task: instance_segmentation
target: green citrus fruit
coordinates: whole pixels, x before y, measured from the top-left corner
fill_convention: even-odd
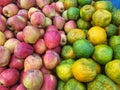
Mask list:
[[[120,44],[116,45],[113,47],[113,58],[116,59],[120,59]]]
[[[73,29],[69,31],[67,35],[67,39],[70,44],[73,44],[76,40],[84,38],[83,39],[87,38],[86,37],[86,36],[84,32],[85,31],[83,31],[80,29]]]
[[[61,56],[65,59],[75,59],[75,54],[73,50],[73,47],[70,45],[67,45],[63,46],[63,47],[61,51]]]
[[[80,16],[83,20],[88,21],[90,21],[92,18],[93,13],[95,12],[95,8],[91,5],[86,5],[82,7],[81,6],[80,12]]]
[[[80,19],[77,20],[77,25],[79,29],[89,29],[91,25],[90,22],[88,22],[80,18]]]
[[[76,40],[73,44],[73,49],[76,56],[76,57],[80,58],[83,57],[87,58],[91,56],[94,50],[94,47],[88,40],[84,39],[79,39],[81,40]]]
[[[67,13],[68,19],[73,20],[77,20],[79,18],[80,14],[79,15],[80,11],[77,7],[70,7],[67,11]]]
[[[64,90],[64,88],[65,82],[59,79],[58,81],[57,90]]]
[[[94,51],[93,55],[92,56],[94,60],[100,64],[104,65],[110,61],[112,60],[113,55],[113,51],[111,47],[105,44],[98,44],[100,45],[96,45]]]
[[[109,24],[109,25],[105,27],[106,32],[108,37],[110,37],[114,35],[117,35],[118,33],[118,27],[117,26],[113,24]]]
[[[64,88],[64,90],[86,90],[86,88],[84,84],[80,82],[73,78],[69,80],[65,83]]]
[[[105,72],[108,77],[118,84],[120,84],[120,59],[115,59],[109,62],[105,65]]]
[[[109,40],[109,46],[114,47],[116,45],[120,44],[120,36],[114,35],[115,36],[111,36]]]
[[[93,60],[85,58],[81,58],[77,60],[76,60],[72,66],[72,72],[75,79],[81,82],[89,82],[93,80],[94,80],[95,76],[96,78],[97,71],[95,62]]]
[[[87,84],[87,90],[118,90],[118,88],[116,84],[109,78],[105,75],[103,74],[98,74],[95,79]]]
[[[95,11],[92,16],[92,24],[93,26],[97,26],[104,27],[109,25],[111,21],[112,17],[112,14],[108,11],[104,9],[99,9]]]
[[[56,73],[58,77],[59,78],[64,81],[66,81],[70,79],[72,76],[73,78],[72,70],[72,66],[74,62],[74,60],[72,59],[66,59],[68,60],[64,60],[59,63],[56,68]]]
[[[82,6],[89,4],[93,3],[92,2],[92,0],[77,0],[79,5]]]

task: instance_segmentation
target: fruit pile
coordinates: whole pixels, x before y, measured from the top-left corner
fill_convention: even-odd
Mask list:
[[[120,10],[115,8],[109,0],[105,1],[101,0],[0,0],[0,90],[119,90],[120,88]]]

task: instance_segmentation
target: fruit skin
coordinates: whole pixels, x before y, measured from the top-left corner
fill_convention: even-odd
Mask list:
[[[75,54],[73,50],[73,47],[70,45],[67,45],[63,46],[63,47],[61,51],[61,56],[65,59],[75,59]]]
[[[115,83],[120,84],[119,76],[120,74],[120,68],[119,63],[120,65],[120,59],[113,59],[112,61],[108,62],[105,66],[105,72],[108,77],[115,82]],[[116,71],[117,71],[117,72],[116,73]]]
[[[63,80],[65,82],[71,78],[73,77],[72,70],[71,71],[72,67],[72,66],[74,62],[74,60],[72,59],[67,59],[62,61],[57,65],[56,69],[56,73],[59,79]]]
[[[48,49],[47,48],[43,39],[39,39],[33,46],[36,53],[41,54],[46,53],[44,52]]]
[[[56,12],[54,7],[51,5],[45,5],[42,9],[42,11],[47,17],[52,18],[56,16]],[[51,14],[51,12],[52,12],[52,13]]]
[[[19,40],[15,38],[10,38],[12,39],[9,39],[5,42],[4,47],[8,48],[9,49],[11,53],[13,53],[15,48],[20,42]]]
[[[9,49],[3,46],[0,46],[0,54],[1,52],[0,57],[0,67],[3,67],[8,65],[10,60],[11,53],[10,53]]]
[[[94,61],[90,59],[85,58],[81,58],[77,60],[76,60],[72,66],[72,72],[75,79],[81,82],[89,82],[93,80],[94,80],[95,76],[96,78],[97,72],[96,65]]]
[[[100,45],[96,45],[94,51],[93,55],[92,56],[94,60],[100,64],[104,65],[110,61],[112,60],[113,56],[113,49],[109,46],[105,44],[98,44]]]
[[[74,20],[70,20],[66,22],[64,26],[64,31],[67,33],[73,29],[75,29],[77,26],[75,21]]]
[[[3,10],[2,8],[3,13],[6,17],[10,17],[16,15],[19,9],[18,9],[17,5],[16,5],[12,3],[9,4],[3,7]]]
[[[57,90],[64,90],[64,88],[63,88],[65,84],[65,82],[59,79],[58,82]]]
[[[34,54],[27,56],[24,61],[24,72],[28,71],[29,70],[40,69],[42,65],[42,59],[38,54],[34,53]]]
[[[36,3],[38,7],[42,9],[44,6],[50,4],[50,0],[36,0]]]
[[[91,4],[92,2],[92,0],[83,0],[85,1],[81,0],[78,0],[78,4],[81,6],[83,6],[87,4]]]
[[[50,25],[46,28],[46,32],[51,31],[58,31],[58,28],[54,25]]]
[[[1,6],[5,6],[13,1],[11,0],[0,0],[0,4]]]
[[[94,45],[106,43],[107,39],[107,35],[105,30],[104,29],[104,28],[98,26],[94,26],[90,28],[87,33],[88,37],[88,40]],[[101,38],[101,36],[102,36],[102,37]]]
[[[86,37],[86,36],[83,30],[79,29],[71,29],[67,34],[67,39],[70,44],[72,44],[77,40],[81,39],[85,39]]]
[[[80,82],[73,78],[70,79],[66,82],[64,86],[64,90],[76,90],[74,89],[79,90],[86,90],[86,88],[84,84]]]
[[[60,43],[61,37],[59,32],[57,31],[48,31],[50,32],[46,32],[44,36],[45,45],[46,45],[48,49],[51,49],[57,47]]]
[[[120,36],[118,35],[113,35],[115,36],[111,36],[109,40],[109,46],[113,47],[112,48],[117,45],[120,44]]]
[[[95,79],[87,84],[87,90],[95,90],[93,89],[98,90],[104,90],[102,89],[111,90],[109,89],[114,90],[118,90],[118,88],[116,84],[117,83],[115,83],[109,78],[105,75],[103,74],[98,74]]]
[[[64,2],[63,2],[66,9],[69,9],[71,7],[76,7],[77,5],[77,0],[64,0]]]
[[[109,25],[112,19],[112,14],[108,11],[104,9],[99,9],[95,11],[92,16],[92,25],[95,26],[105,27],[105,26]]]
[[[1,30],[0,33],[0,46],[3,46],[6,41],[6,39],[5,35]]]
[[[59,16],[55,16],[53,20],[53,24],[59,29],[63,29],[65,23],[65,19],[63,17]]]
[[[27,18],[23,15],[15,15],[9,18],[8,19],[6,24],[8,25],[6,25],[8,29],[14,31],[14,30],[19,31],[22,29],[24,29],[25,25],[26,27],[27,22]]]
[[[55,10],[60,13],[62,13],[65,9],[64,3],[60,1],[57,1],[55,4]]]
[[[5,17],[1,14],[0,15],[0,31],[3,31],[1,32],[5,31],[6,27],[6,21],[7,21]]]
[[[19,71],[15,69],[11,68],[4,70],[0,75],[0,83],[4,86],[8,87],[13,85],[17,83],[19,79]],[[14,79],[13,80],[13,78],[14,78]]]
[[[43,13],[41,12],[35,12],[31,15],[30,20],[31,24],[36,27],[40,28],[44,27],[45,23],[45,17]]]
[[[57,79],[54,75],[50,74],[44,74],[43,78],[44,80],[43,84],[40,90],[56,90],[57,84]]]
[[[18,70],[22,70],[24,67],[24,59],[20,59],[16,57],[13,55],[12,55],[10,60],[9,65],[10,68],[14,68]]]
[[[30,45],[24,42],[19,43],[15,48],[14,53],[14,55],[18,58],[25,58],[33,53],[33,47]]]
[[[23,0],[19,0],[20,6],[20,7],[24,9],[28,9],[34,6],[36,2],[35,0],[24,0],[26,1]]]
[[[43,57],[43,61],[44,65],[46,68],[51,70],[55,68],[59,63],[60,62],[60,58],[59,54],[52,50],[47,50]]]
[[[18,85],[16,89],[17,90],[27,90],[22,83]]]
[[[95,12],[95,8],[91,5],[84,5],[80,10],[80,16],[83,20],[88,21],[90,21],[92,18],[93,13]]]
[[[7,39],[14,38],[14,36],[13,32],[9,30],[5,30],[4,33],[4,34],[6,38]]]
[[[23,35],[22,33],[23,37],[23,38],[26,43],[35,44],[40,37],[41,35],[38,28],[37,28],[33,26],[26,26],[23,30]]]
[[[113,47],[113,58],[116,59],[120,59],[120,44],[116,45]]]
[[[16,38],[20,41],[24,41],[23,38],[23,34],[22,36],[23,32],[24,31],[20,31],[16,34]]]
[[[113,23],[118,26],[120,25],[120,18],[118,18],[120,15],[120,10],[119,9],[114,11],[113,10],[112,17],[112,23]]]
[[[10,90],[10,89],[2,85],[0,85],[0,90]]]
[[[22,82],[26,89],[31,90],[40,90],[41,87],[43,82],[43,76],[41,71],[36,69],[32,70],[29,70],[23,73],[23,77],[21,78],[23,78]]]
[[[59,31],[61,36],[60,46],[61,45],[62,46],[67,44],[67,39],[66,35],[64,31]]]
[[[93,45],[87,40],[85,39],[78,39],[80,40],[76,40],[73,44],[73,50],[77,58],[84,58],[82,57],[86,58],[90,57],[93,53],[94,49]]]

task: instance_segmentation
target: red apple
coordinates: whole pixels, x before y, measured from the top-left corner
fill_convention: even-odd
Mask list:
[[[22,42],[18,44],[17,45],[14,50],[14,55],[18,58],[25,58],[30,55],[33,54],[33,47],[30,45],[24,42]]]
[[[36,0],[19,0],[20,7],[24,9],[28,9],[34,6],[35,6]]]
[[[26,27],[27,22],[27,18],[23,15],[16,15],[14,16],[13,16],[9,18],[8,17],[7,23],[8,24],[6,24],[8,29],[13,30],[19,31],[23,29],[24,29],[25,25]]]
[[[22,83],[18,85],[16,89],[17,90],[27,90],[23,84]]]
[[[0,4],[1,6],[5,6],[13,1],[14,0],[0,0]]]
[[[16,69],[10,68],[9,69],[5,69],[0,75],[0,83],[4,86],[8,87],[13,85],[17,83],[20,77],[19,78],[19,73]]]
[[[20,59],[16,57],[13,55],[12,55],[9,65],[10,68],[14,68],[20,70],[24,68],[24,59]]]
[[[46,32],[44,36],[45,46],[46,44],[47,48],[51,49],[57,47],[60,43],[61,37],[59,31],[48,31],[50,32]]]
[[[0,4],[0,14],[2,14],[2,10],[3,8]]]
[[[36,3],[39,8],[42,8],[46,5],[50,4],[50,0],[36,0]]]
[[[4,34],[7,40],[8,39],[14,38],[14,36],[13,32],[9,30],[6,30],[5,29]]]
[[[61,50],[61,46],[59,45],[56,47],[49,50],[52,50],[56,52],[56,53],[60,54]]]
[[[28,15],[29,19],[34,12],[39,12],[37,11],[41,12],[41,10],[35,7],[31,7],[28,11]]]
[[[26,58],[24,62],[24,70],[25,72],[29,70],[40,69],[42,65],[42,61],[41,57],[37,54],[33,53],[35,54],[30,55],[27,57]]]
[[[0,75],[4,70],[8,67],[0,67]]]
[[[64,31],[59,31],[61,36],[60,46],[61,45],[62,46],[66,44],[67,44],[67,39],[66,35]]]
[[[65,10],[64,3],[60,1],[58,1],[55,3],[55,7],[56,11],[61,13]]]
[[[1,13],[0,15],[0,31],[3,31],[1,32],[5,31],[6,27],[6,19]]]
[[[31,15],[30,20],[31,24],[36,27],[40,28],[44,27],[46,19],[43,13],[41,12],[35,12]]]
[[[42,86],[40,90],[56,90],[57,84],[57,80],[55,76],[51,74],[44,74],[44,78],[43,76],[44,81]]]
[[[40,34],[41,34],[40,38],[44,38],[43,37],[45,33],[45,31],[42,27],[41,29],[39,29]]]
[[[74,20],[70,20],[66,22],[64,26],[64,30],[67,34],[70,30],[77,28],[76,23]]]
[[[50,50],[46,51],[46,52],[43,58],[43,61],[46,68],[51,70],[55,68],[60,61],[60,57],[59,54],[54,51]]]
[[[51,5],[45,5],[42,10],[45,15],[50,18],[51,18],[55,17],[56,13],[55,8]],[[52,13],[51,14],[51,12],[52,12]]]
[[[27,18],[28,18],[28,11],[25,9],[20,9],[17,14],[18,15],[23,16]]]
[[[57,27],[54,25],[50,25],[46,28],[46,32],[49,31],[58,31]]]
[[[24,41],[23,38],[23,34],[22,36],[23,32],[24,31],[20,31],[16,34],[16,38],[20,41]]]
[[[9,49],[3,46],[0,46],[0,54],[1,52],[0,57],[0,67],[3,67],[8,65],[10,60],[11,53],[10,53]]]
[[[21,42],[19,40],[15,38],[10,38],[12,39],[9,39],[5,42],[4,47],[8,48],[9,49],[11,53],[13,53],[15,48],[17,45],[18,44]]]
[[[41,71],[36,69],[32,70],[29,70],[23,73],[23,84],[27,90],[40,90],[41,87],[43,82],[43,76]]]
[[[10,17],[16,15],[19,9],[18,8],[16,4],[12,3],[9,4],[3,7],[3,11],[2,9],[4,15],[7,17]]]
[[[18,83],[10,87],[10,90],[16,90],[16,88],[17,88],[19,84]]]
[[[48,74],[52,73],[52,71],[48,69],[47,70],[43,64],[42,67],[41,66],[40,71],[44,74]]]
[[[0,85],[0,90],[10,90],[10,89],[4,86]]]
[[[55,16],[53,20],[53,24],[59,29],[63,29],[65,23],[65,19],[63,17],[59,16]]]
[[[38,40],[41,35],[40,34],[39,29],[33,26],[26,26],[23,30],[23,35],[22,33],[23,37],[23,38],[26,43],[35,44],[37,40]]]

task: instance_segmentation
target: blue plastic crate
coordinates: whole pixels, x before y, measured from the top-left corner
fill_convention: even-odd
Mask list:
[[[115,8],[120,9],[120,0],[110,0],[113,4]]]

